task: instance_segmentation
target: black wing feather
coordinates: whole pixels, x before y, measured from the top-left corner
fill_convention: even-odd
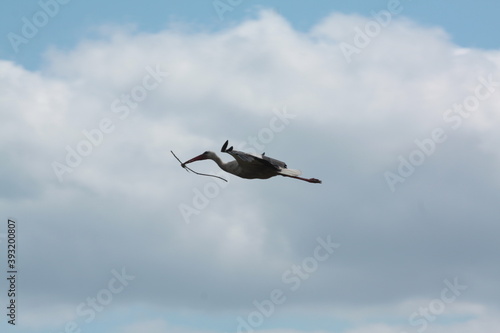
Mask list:
[[[221,152],[226,152],[226,149],[228,145],[228,140],[226,140],[226,141],[222,147],[221,150]]]
[[[287,167],[286,163],[266,156],[264,152],[261,156],[257,156],[252,154],[248,154],[244,152],[233,150],[233,146],[227,148],[228,144],[228,139],[222,147],[221,152],[226,152],[233,156],[234,158],[243,162],[249,162],[253,160],[271,167],[277,170],[280,170]]]

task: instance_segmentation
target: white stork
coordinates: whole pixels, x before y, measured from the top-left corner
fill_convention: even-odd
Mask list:
[[[321,181],[315,178],[303,178],[298,176],[302,173],[298,170],[288,169],[286,164],[281,161],[262,155],[251,154],[234,150],[232,146],[229,149],[227,140],[220,151],[230,154],[236,160],[225,163],[212,151],[206,151],[202,154],[182,163],[183,168],[187,164],[197,161],[209,159],[214,160],[222,170],[242,178],[251,179],[267,179],[279,175],[297,179],[313,183],[321,183]]]

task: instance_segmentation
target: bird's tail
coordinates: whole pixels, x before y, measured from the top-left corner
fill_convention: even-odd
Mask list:
[[[303,173],[299,170],[293,169],[284,168],[280,170],[279,173],[280,174],[288,176],[296,177],[301,175]]]

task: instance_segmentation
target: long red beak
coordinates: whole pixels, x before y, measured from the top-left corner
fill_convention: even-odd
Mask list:
[[[200,155],[195,157],[181,164],[181,165],[183,168],[186,164],[201,160],[204,160],[208,158],[203,154]]]

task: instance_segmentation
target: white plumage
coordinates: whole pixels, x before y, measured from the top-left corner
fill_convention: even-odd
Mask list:
[[[321,183],[321,181],[315,178],[305,178],[299,177],[301,174],[300,170],[288,169],[286,164],[284,162],[268,157],[264,154],[260,155],[252,154],[234,150],[232,146],[227,149],[228,141],[226,141],[220,151],[230,154],[236,160],[225,163],[212,151],[207,151],[202,154],[191,159],[183,163],[182,166],[197,161],[208,159],[215,161],[220,168],[227,172],[246,179],[267,179],[279,175],[297,179],[313,183]]]

